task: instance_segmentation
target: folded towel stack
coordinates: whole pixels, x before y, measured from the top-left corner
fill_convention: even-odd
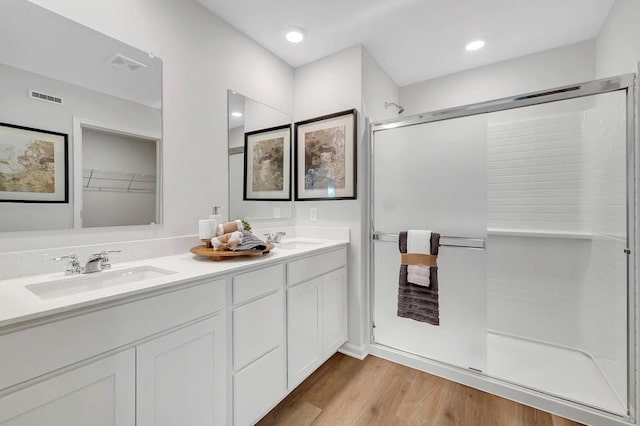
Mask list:
[[[439,325],[438,275],[437,266],[423,266],[402,264],[400,269],[397,316],[435,325]],[[429,251],[422,254],[438,255],[440,234],[427,231],[415,233],[411,230],[411,236],[417,235],[417,239],[410,243],[408,242],[408,232],[400,232],[399,245],[400,253],[413,253],[407,249],[410,244],[414,250],[422,250],[418,247],[424,247],[425,239],[425,232],[429,232]],[[412,265],[422,269],[414,270],[410,280],[409,276],[409,269]],[[428,282],[424,277],[428,274]]]
[[[227,222],[223,224],[217,224],[217,231],[215,235],[220,236],[237,231],[242,232],[244,228],[241,220],[234,220],[236,221]]]
[[[242,232],[238,231],[234,231],[211,239],[211,243],[212,247],[215,251],[228,251],[236,249],[238,245],[242,243],[244,236]]]
[[[246,231],[243,231],[243,236],[242,240],[234,250],[235,251],[249,251],[253,250],[260,251],[264,251],[267,247],[266,243],[258,238],[250,232]]]

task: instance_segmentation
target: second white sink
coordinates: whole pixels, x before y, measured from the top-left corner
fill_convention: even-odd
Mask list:
[[[150,266],[141,266],[119,270],[100,272],[93,274],[64,278],[59,280],[42,282],[26,286],[26,288],[39,297],[43,299],[49,299],[102,289],[145,280],[167,275],[175,274],[176,272]]]

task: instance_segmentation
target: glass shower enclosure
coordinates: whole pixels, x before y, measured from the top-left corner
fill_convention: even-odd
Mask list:
[[[372,342],[547,395],[627,418],[633,417],[635,388],[634,317],[634,188],[634,75],[627,75],[371,125],[371,212],[372,218],[371,285]],[[439,326],[398,316],[399,232],[411,229],[430,230],[441,234],[438,267]]]

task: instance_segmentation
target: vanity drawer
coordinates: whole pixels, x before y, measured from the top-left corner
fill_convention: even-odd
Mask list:
[[[312,256],[291,262],[287,266],[287,277],[288,285],[291,286],[311,279],[340,268],[346,265],[347,261],[347,257],[346,248],[343,248],[326,253]]]
[[[236,305],[261,296],[265,295],[282,288],[284,281],[284,273],[282,265],[276,265],[270,267],[239,275],[233,277],[232,296],[234,305]]]
[[[177,326],[214,313],[224,308],[225,302],[226,280],[218,280],[129,302],[46,323],[32,327],[0,335],[0,366],[14,366],[10,368],[0,368],[0,390],[114,349],[165,331]]]
[[[285,355],[284,348],[281,346],[266,355],[235,375],[233,379],[234,426],[246,426],[254,424],[285,395],[286,389]]]
[[[284,343],[284,298],[282,291],[276,293],[233,310],[233,366],[236,371],[257,359],[261,356]]]

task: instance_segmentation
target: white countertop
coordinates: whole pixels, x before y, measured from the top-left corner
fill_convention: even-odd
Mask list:
[[[260,257],[252,256],[216,262],[207,258],[195,256],[191,253],[147,259],[113,265],[112,271],[142,266],[149,266],[175,272],[176,273],[146,280],[113,286],[50,299],[42,299],[27,288],[28,285],[50,281],[88,276],[90,274],[65,277],[63,270],[53,274],[45,274],[0,281],[0,328],[39,318],[139,295],[145,293],[178,286],[197,279],[213,279],[217,277],[296,258],[316,252],[320,252],[348,245],[348,241],[296,238],[283,241],[288,242],[304,241],[318,243],[311,245],[304,245],[294,248],[279,248],[277,244],[269,254]]]

